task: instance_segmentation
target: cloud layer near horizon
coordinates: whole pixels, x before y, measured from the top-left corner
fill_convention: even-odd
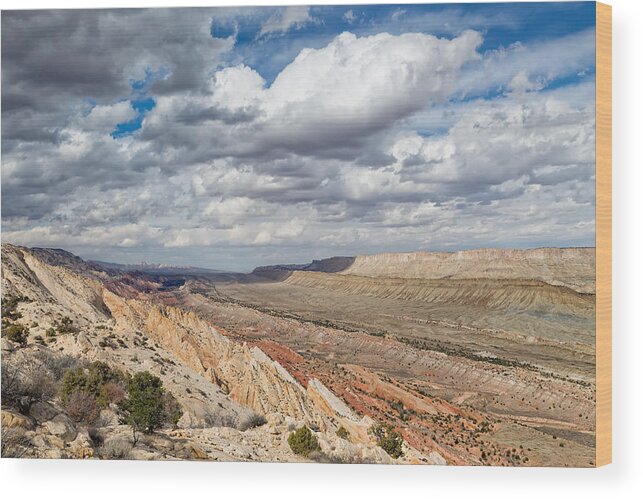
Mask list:
[[[594,235],[594,124],[593,31],[586,29],[545,40],[529,40],[488,48],[479,16],[467,26],[465,13],[457,32],[444,35],[390,28],[406,16],[392,12],[380,29],[359,27],[359,12],[340,13],[348,28],[329,27],[320,9],[194,9],[123,11],[44,11],[7,13],[2,20],[2,240],[29,245],[62,246],[95,258],[125,261],[151,260],[216,267],[248,268],[261,263],[308,260],[315,257],[391,250],[452,249],[488,246],[592,245]],[[287,41],[301,45],[293,59],[281,62],[275,55],[275,78],[268,79],[242,54],[266,52]],[[243,42],[242,23],[256,23],[256,35]],[[217,26],[228,24],[229,32],[218,35]],[[318,38],[319,29],[328,35],[322,44]]]

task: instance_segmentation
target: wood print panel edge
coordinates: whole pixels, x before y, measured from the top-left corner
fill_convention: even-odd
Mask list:
[[[612,325],[612,291],[611,287],[612,253],[612,118],[612,6],[596,2],[596,253],[596,429],[596,467],[611,463],[612,459],[612,347],[611,343]]]

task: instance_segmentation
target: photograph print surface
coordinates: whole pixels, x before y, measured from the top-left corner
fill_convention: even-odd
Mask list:
[[[596,6],[594,2],[2,11],[2,457],[519,466],[593,467],[596,463]]]

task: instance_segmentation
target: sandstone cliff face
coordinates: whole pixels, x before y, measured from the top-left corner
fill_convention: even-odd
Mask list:
[[[11,245],[2,245],[2,285],[3,295],[12,294],[29,297],[33,302],[23,305],[27,310],[33,312],[36,307],[47,308],[50,318],[59,315],[67,315],[83,323],[101,320],[108,318],[109,312],[102,301],[102,286],[98,281],[86,278],[68,268],[61,266],[51,266],[37,258],[30,252]]]
[[[240,404],[264,414],[278,412],[300,421],[307,420],[312,422],[321,417],[308,399],[305,389],[281,366],[256,347],[237,344],[230,340],[219,330],[189,312],[139,299],[124,298],[113,292],[103,282],[77,274],[58,260],[54,261],[57,265],[50,265],[42,261],[29,251],[14,246],[3,252],[3,285],[6,289],[30,297],[31,301],[25,308],[35,308],[41,300],[54,309],[57,315],[65,314],[86,323],[113,319],[118,331],[143,331],[193,370],[202,374]],[[81,334],[80,343],[88,338]],[[134,294],[131,290],[125,294],[130,296]]]
[[[6,245],[2,252],[2,292],[29,298],[19,304],[22,324],[32,325],[28,347],[20,349],[10,346],[3,338],[3,361],[28,365],[32,355],[43,349],[50,355],[68,354],[88,360],[100,360],[125,371],[147,370],[160,377],[185,411],[179,423],[183,430],[175,435],[192,441],[197,447],[169,445],[183,456],[211,459],[301,460],[289,451],[286,439],[291,430],[304,424],[316,429],[324,452],[342,459],[362,458],[377,462],[392,462],[388,455],[374,445],[367,433],[371,420],[360,418],[317,379],[305,386],[278,362],[265,353],[260,347],[231,339],[225,331],[187,311],[158,302],[151,293],[155,287],[147,282],[140,283],[130,276],[109,275],[79,262],[64,252],[32,252],[28,249]],[[57,438],[43,422],[36,427],[27,416],[25,430],[41,447],[33,457],[75,457],[63,444],[59,448],[51,443]],[[32,344],[35,336],[44,337],[44,331],[64,316],[70,317],[79,329],[76,333],[47,339],[51,347]],[[268,425],[245,432],[222,428],[249,416],[252,411],[267,417]],[[334,434],[343,423],[349,428],[355,439],[349,445]],[[141,458],[159,457],[153,445],[166,445],[154,438],[147,451],[138,450]],[[416,462],[421,454],[410,448],[406,458],[398,460]],[[126,431],[116,423],[106,431],[109,436]],[[6,410],[2,420],[18,421],[18,416]],[[82,447],[83,457],[92,457],[91,448]]]
[[[279,412],[299,420],[316,420],[316,414],[306,396],[305,389],[277,363],[273,361],[257,347],[249,348],[245,345],[236,344],[207,323],[199,319],[192,313],[173,308],[135,300],[125,300],[106,290],[105,301],[117,322],[124,327],[138,327],[193,369],[204,374],[209,380],[222,388],[234,400],[263,414]]]
[[[595,293],[595,248],[541,248],[525,250],[497,249],[485,249],[456,252],[452,253],[440,252],[388,253],[370,255],[360,255],[342,274],[378,277],[420,278],[427,279],[460,278],[464,279],[479,278],[511,279],[516,278],[540,280],[549,284],[566,286],[579,292],[588,293]]]

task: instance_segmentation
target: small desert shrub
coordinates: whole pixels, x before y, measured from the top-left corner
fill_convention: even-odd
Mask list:
[[[355,454],[344,456],[331,455],[320,451],[313,451],[308,456],[309,459],[318,463],[327,464],[376,464],[376,462],[369,459],[363,459],[360,454]]]
[[[36,364],[32,364],[24,366],[20,369],[11,363],[4,362],[2,366],[2,371],[1,376],[2,380],[1,389],[3,406],[9,406],[17,408],[21,413],[27,413],[31,405],[36,402],[49,400],[56,394],[57,386],[49,373],[42,365]]]
[[[140,372],[133,376],[133,378],[129,381],[127,389],[128,396],[121,406],[128,412],[127,421],[133,428],[135,432],[140,431],[150,434],[163,424],[164,414],[164,391],[162,385],[162,381],[148,372]]]
[[[36,343],[43,346],[45,345],[45,342],[42,336],[40,335],[36,335],[34,339],[35,343]]]
[[[73,420],[80,423],[91,424],[97,420],[100,414],[100,408],[94,397],[85,393],[79,392],[74,392],[68,399],[64,406],[67,413]]]
[[[63,376],[60,396],[64,403],[66,402],[72,394],[77,392],[88,393],[91,391],[88,385],[87,377],[83,368],[81,367],[76,367],[65,372]]]
[[[52,328],[51,327],[47,329],[45,333],[47,338],[52,338],[56,336],[56,331]]]
[[[0,454],[2,458],[20,458],[24,456],[30,444],[29,439],[24,435],[24,431],[19,428],[8,428],[2,425],[0,444]]]
[[[107,384],[120,384],[125,382],[125,375],[119,371],[113,370],[104,362],[96,361],[90,364],[87,369],[79,367],[66,371],[63,377],[60,396],[64,403],[75,392],[80,392],[94,397],[101,407],[106,407],[111,402],[110,395],[106,393],[105,388]],[[110,394],[115,391],[110,388]]]
[[[345,440],[350,441],[350,435],[348,431],[342,426],[337,429],[336,434],[339,437]]]
[[[1,301],[1,308],[2,310],[1,315],[3,319],[6,318],[13,320],[16,320],[22,317],[22,314],[16,310],[18,304],[22,301],[31,301],[27,298],[20,296],[12,295],[8,295],[3,297]]]
[[[340,457],[330,455],[320,451],[312,451],[308,456],[309,459],[318,463],[329,464],[348,464],[352,461],[345,460]]]
[[[28,381],[28,391],[27,395],[32,399],[32,402],[50,400],[55,396],[58,390],[58,385],[56,381],[44,366],[37,364],[32,364],[24,368],[25,376]]]
[[[115,460],[120,460],[129,459],[132,447],[130,443],[125,440],[114,440],[107,441],[100,449],[99,454],[102,459]]]
[[[122,384],[114,382],[109,382],[102,386],[101,397],[106,400],[108,404],[119,404],[123,402],[126,398],[126,391]]]
[[[102,447],[104,442],[104,437],[96,427],[89,427],[87,431],[93,446],[96,447]]]
[[[261,426],[267,423],[265,417],[257,413],[254,412],[246,416],[241,419],[236,428],[241,431],[245,431],[249,429]]]
[[[56,329],[57,334],[73,334],[78,333],[79,330],[78,327],[74,325],[72,320],[67,316],[66,316],[61,319],[60,323],[55,323]]]
[[[238,424],[238,419],[236,415],[226,414],[220,414],[210,419],[215,422],[211,426],[218,426],[225,427],[236,428]]]
[[[289,435],[288,439],[288,443],[291,449],[295,454],[307,457],[313,452],[317,451],[321,451],[321,447],[319,445],[317,437],[313,434],[307,426],[303,426]]]
[[[23,325],[19,324],[12,324],[2,329],[2,336],[11,341],[17,343],[22,346],[26,346],[29,332],[28,328]]]
[[[400,401],[392,401],[394,402],[389,402],[389,406],[393,409],[398,412],[399,416],[402,421],[408,421],[410,417],[411,412],[405,409],[404,404]]]
[[[204,428],[215,427],[221,427],[238,428],[239,424],[239,421],[236,415],[232,414],[226,414],[219,413],[215,414],[207,414],[204,418]]]
[[[1,373],[1,383],[2,405],[12,406],[16,406],[23,395],[25,391],[24,382],[17,368],[12,363],[3,362]]]
[[[47,369],[51,374],[53,379],[61,379],[68,370],[74,369],[82,363],[78,358],[71,355],[55,355],[47,351],[40,351],[35,354],[36,357],[46,370]]]
[[[395,430],[391,425],[384,423],[379,423],[369,427],[369,433],[375,438],[377,445],[387,452],[390,456],[396,459],[403,455],[402,446],[403,441],[401,435],[395,431]]]

